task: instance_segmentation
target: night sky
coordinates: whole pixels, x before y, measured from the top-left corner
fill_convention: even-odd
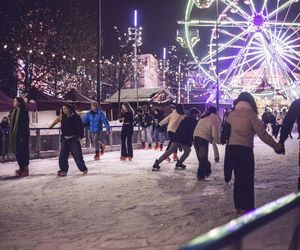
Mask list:
[[[113,32],[113,27],[116,26],[123,32],[127,32],[127,28],[133,25],[133,11],[136,9],[139,13],[139,25],[143,27],[143,39],[142,52],[156,54],[160,57],[162,56],[163,47],[166,47],[171,44],[176,44],[176,29],[178,29],[177,20],[182,20],[184,16],[186,1],[184,0],[102,0],[102,20],[104,40],[104,49],[103,54],[106,55],[112,54],[113,48],[110,41],[112,39],[111,32]]]

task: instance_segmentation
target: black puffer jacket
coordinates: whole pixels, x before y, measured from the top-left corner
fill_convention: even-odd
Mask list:
[[[83,123],[80,117],[77,113],[73,112],[75,113],[71,113],[70,116],[66,117],[63,117],[61,124],[62,135],[65,136],[74,136],[78,137],[82,139],[84,134],[84,128]]]
[[[174,140],[172,141],[186,145],[192,146],[193,136],[194,130],[198,122],[196,118],[191,116],[186,116],[180,123],[175,133]]]

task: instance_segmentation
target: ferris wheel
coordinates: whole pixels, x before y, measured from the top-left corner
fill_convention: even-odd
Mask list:
[[[255,0],[246,0],[242,1],[236,0],[214,0],[188,0],[183,24],[186,44],[199,68],[208,79],[214,84],[218,79],[223,98],[235,98],[242,91],[247,91],[256,96],[280,96],[291,101],[300,97],[300,0]]]

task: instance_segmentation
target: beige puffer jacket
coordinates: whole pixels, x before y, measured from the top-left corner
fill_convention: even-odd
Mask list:
[[[215,141],[215,142],[219,144],[220,142],[220,125],[221,127],[219,116],[213,113],[208,116],[200,119],[199,120],[196,127],[194,131],[193,137],[200,137],[210,142],[211,143]]]
[[[168,123],[167,130],[175,133],[180,123],[185,117],[185,115],[181,115],[176,112],[176,110],[173,111],[173,112],[161,121],[160,121],[159,125],[161,126]]]
[[[273,137],[268,134],[262,122],[258,117],[258,116],[253,110],[251,106],[248,102],[243,101],[239,101],[235,106],[235,110],[230,113],[226,121],[231,125],[231,131],[228,145],[240,145],[249,147],[253,149],[254,143],[254,135],[257,134],[261,140],[271,147],[275,150],[278,149],[279,146],[273,138]]]

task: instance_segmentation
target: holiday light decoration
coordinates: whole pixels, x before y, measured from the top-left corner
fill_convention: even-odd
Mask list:
[[[219,79],[221,91],[226,98],[234,98],[242,91],[248,91],[259,98],[279,96],[290,101],[300,97],[300,15],[300,2],[296,0],[280,0],[276,1],[266,0],[259,1],[249,0],[220,0],[221,13],[216,19],[202,18],[207,16],[208,11],[215,13],[213,1],[199,0],[189,0],[186,7],[185,20],[179,23],[184,25],[186,42],[192,55],[200,70],[211,82],[215,83],[217,78],[216,73],[216,63],[218,55],[219,67]],[[190,36],[190,30],[199,30],[201,40],[195,47]],[[205,55],[200,57],[199,53],[208,44],[208,48]],[[269,86],[273,87],[258,90],[258,86]],[[218,38],[216,34],[216,23],[219,27]],[[201,37],[201,34],[209,34],[210,38]],[[217,39],[219,45],[217,54],[216,45]],[[266,85],[261,81],[267,81]]]

